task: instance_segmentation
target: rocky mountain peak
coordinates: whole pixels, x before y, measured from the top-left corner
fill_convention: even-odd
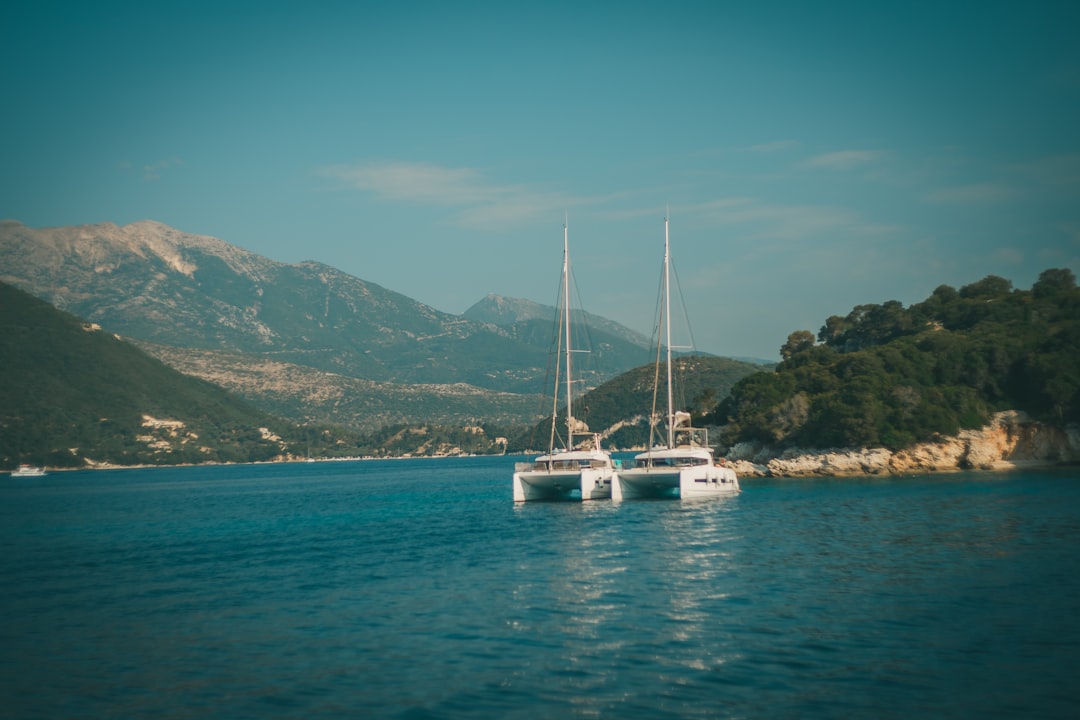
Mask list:
[[[546,322],[553,322],[558,314],[554,306],[544,305],[527,299],[511,298],[491,293],[467,309],[462,315],[465,319],[506,327],[538,320]],[[649,338],[620,324],[578,309],[572,309],[572,322],[583,322],[591,329],[601,331],[632,345],[648,348],[650,344]]]
[[[57,280],[61,274],[68,280],[72,274],[107,276],[132,263],[153,265],[158,271],[193,278],[207,257],[218,258],[236,274],[254,281],[263,280],[277,263],[213,237],[182,232],[156,221],[142,220],[122,226],[109,222],[80,226],[48,228],[30,228],[16,221],[0,222],[0,256],[12,255],[12,262],[3,264],[9,268],[34,266],[36,275],[43,279]],[[18,285],[23,278],[13,275],[3,275],[4,279]]]
[[[484,298],[473,305],[463,313],[463,317],[480,322],[485,322],[503,326],[508,326],[515,323],[535,319],[551,320],[554,316],[554,309],[529,300],[514,298],[510,298],[489,292]]]

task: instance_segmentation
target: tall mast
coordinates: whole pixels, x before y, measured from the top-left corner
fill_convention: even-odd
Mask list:
[[[573,450],[574,421],[572,411],[571,347],[569,264],[568,235],[568,217],[564,222],[564,252],[563,273],[565,341],[566,375],[566,396],[567,450]]]
[[[670,281],[669,272],[670,258],[669,241],[668,218],[666,213],[664,218],[665,238],[664,271],[664,322],[666,334],[666,348],[667,411],[667,446],[670,448],[674,447],[674,426],[672,376],[671,330],[670,313]]]

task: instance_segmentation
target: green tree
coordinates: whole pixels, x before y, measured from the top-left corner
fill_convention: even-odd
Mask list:
[[[1035,297],[1039,299],[1058,296],[1076,288],[1076,279],[1074,273],[1069,269],[1058,268],[1045,270],[1040,274],[1039,279],[1032,287],[1032,291]]]
[[[781,356],[784,360],[788,360],[796,354],[808,349],[814,345],[814,336],[810,331],[804,330],[798,330],[789,335],[786,343],[780,349]]]
[[[959,292],[960,298],[973,299],[992,299],[1002,297],[1012,292],[1012,282],[999,276],[991,275],[981,280],[962,287]]]

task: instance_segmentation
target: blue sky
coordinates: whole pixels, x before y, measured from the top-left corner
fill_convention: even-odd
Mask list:
[[[564,215],[569,215],[572,262],[584,309],[650,333],[659,278],[665,208],[670,207],[673,260],[699,349],[725,355],[773,358],[792,330],[819,330],[826,318],[863,303],[920,302],[942,283],[958,287],[996,273],[1027,289],[1047,267],[1080,267],[1080,3],[867,2],[340,2],[17,2],[0,9],[0,74],[5,102],[0,118],[0,216],[36,227],[154,219],[192,233],[208,234],[280,261],[318,260],[448,312],[459,313],[490,292],[554,304],[558,287]]]

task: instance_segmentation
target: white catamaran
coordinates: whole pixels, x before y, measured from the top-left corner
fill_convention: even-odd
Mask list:
[[[689,413],[674,411],[672,372],[670,264],[670,248],[667,217],[665,217],[665,247],[663,269],[661,321],[666,338],[666,388],[667,392],[666,445],[655,446],[653,437],[658,424],[655,391],[650,419],[650,449],[635,456],[633,467],[620,470],[612,483],[612,500],[659,497],[680,498],[705,497],[736,494],[741,491],[735,470],[715,461],[712,449],[708,444],[707,429],[691,427]],[[656,384],[660,382],[660,353],[658,348],[656,363]]]
[[[515,502],[538,500],[583,500],[606,499],[611,497],[614,468],[610,454],[601,449],[599,434],[589,432],[585,423],[573,417],[572,363],[568,229],[564,222],[564,251],[560,316],[563,330],[558,336],[560,345],[565,344],[562,354],[565,358],[566,408],[565,413],[566,431],[565,446],[561,449],[556,449],[559,381],[557,368],[548,453],[540,456],[530,463],[517,463],[513,477],[513,496]],[[579,449],[575,444],[575,438],[581,438],[583,447]]]

